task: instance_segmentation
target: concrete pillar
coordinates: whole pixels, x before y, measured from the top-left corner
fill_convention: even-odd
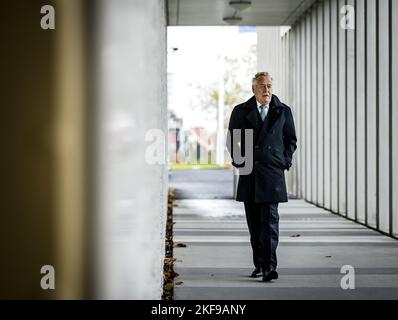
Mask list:
[[[284,94],[286,103],[289,105],[292,111],[293,117],[295,116],[293,101],[291,91],[292,84],[292,80],[294,76],[293,68],[290,68],[291,64],[291,57],[293,49],[291,45],[291,31],[287,31],[283,37],[284,50],[283,59],[283,80],[285,84],[284,89],[285,87]],[[294,194],[294,167],[287,172],[285,172],[287,184],[288,194]]]
[[[366,46],[365,48],[366,32],[365,1],[356,1],[356,82],[356,195],[355,193],[357,206],[356,210],[357,214],[357,220],[360,222],[365,223],[366,218],[366,155],[365,151],[366,145],[366,108],[365,99],[366,72],[365,74],[366,66]]]
[[[305,117],[306,113],[305,112],[306,108],[305,101],[305,23],[303,19],[299,23],[299,35],[300,50],[299,59],[300,89],[300,120],[299,124],[300,144],[301,148],[300,153],[300,177],[301,181],[300,186],[301,190],[300,195],[302,197],[307,197],[306,188],[306,152],[307,146],[305,142],[305,124],[306,126]]]
[[[324,204],[326,209],[331,209],[331,147],[330,141],[331,137],[330,116],[331,118],[331,97],[330,84],[331,79],[330,75],[331,71],[331,47],[330,24],[330,1],[326,1],[324,4]]]
[[[273,86],[274,92],[277,96],[281,89],[282,90],[284,83],[282,82],[281,71],[281,57],[282,47],[280,31],[280,27],[258,27],[257,30],[258,43],[257,48],[257,55],[259,58],[257,64],[258,71],[265,71],[270,72],[274,79]],[[273,43],[273,50],[269,50],[267,43]],[[264,41],[265,38],[268,41]]]
[[[356,116],[355,112],[356,108],[356,93],[355,56],[355,47],[356,36],[355,38],[356,30],[347,30],[347,68],[346,72],[347,80],[346,84],[347,110],[347,122],[346,126],[347,130],[346,134],[347,148],[347,188],[346,192],[347,196],[347,216],[352,219],[356,219],[356,143],[355,139],[356,121]],[[348,0],[346,4],[354,7],[355,3],[355,0]]]
[[[301,147],[302,149],[301,128],[301,116],[302,110],[301,103],[301,61],[301,38],[300,25],[301,24],[297,23],[294,28],[295,48],[295,81],[296,85],[295,87],[295,91],[296,121],[296,129],[297,141],[298,147],[295,153],[296,161],[296,174],[297,190],[296,195],[302,198],[302,172],[301,168],[302,164],[302,154]]]
[[[391,109],[390,125],[391,147],[392,148],[390,158],[391,160],[390,165],[391,171],[390,176],[391,186],[390,195],[391,195],[390,199],[392,206],[390,215],[392,220],[392,233],[394,236],[398,236],[398,126],[396,125],[398,122],[398,90],[395,89],[390,91],[391,94],[390,111]],[[398,40],[396,36],[392,36],[398,29],[398,2],[391,0],[391,24],[390,36],[391,42],[391,81],[390,88],[398,88]]]
[[[98,20],[95,52],[97,72],[96,95],[97,106],[96,155],[98,160],[95,170],[97,181],[96,199],[97,203],[95,245],[98,249],[96,263],[97,297],[105,299],[160,299],[162,291],[164,243],[167,191],[167,173],[165,137],[167,137],[166,74],[166,31],[165,2],[161,0],[101,0],[97,2]]]
[[[338,32],[338,105],[338,178],[338,212],[342,215],[346,215],[346,142],[346,66],[346,30],[341,25],[341,20],[343,16],[340,11],[345,4],[346,0],[339,0],[337,9],[338,15]]]
[[[325,182],[324,177],[324,110],[325,106],[324,101],[324,30],[324,19],[323,15],[324,9],[324,3],[320,3],[317,9],[317,74],[316,81],[318,85],[317,98],[316,102],[317,108],[317,156],[318,159],[317,164],[317,168],[318,176],[316,190],[317,188],[317,204],[324,207],[324,186]]]
[[[398,126],[396,125],[398,122],[398,90],[391,90],[391,118],[390,122],[391,138],[391,161],[390,165],[391,171],[391,188],[390,192],[391,198],[390,198],[392,206],[391,211],[391,229],[393,236],[398,236]],[[391,23],[390,35],[391,43],[391,81],[390,88],[398,88],[398,38],[391,35],[398,29],[398,5],[397,1],[391,1],[391,13],[390,11]]]
[[[296,90],[297,108],[297,119],[296,130],[298,145],[302,146],[301,131],[301,126],[302,128],[301,119],[302,110],[301,103],[301,82],[300,84],[301,78],[301,37],[300,24],[298,23],[295,28],[296,32],[296,69],[296,78],[297,86]],[[297,188],[298,190],[297,195],[302,198],[302,166],[303,158],[301,148],[297,148],[297,153],[296,157],[297,161],[297,184],[298,182]]]
[[[377,59],[376,25],[377,21],[376,16],[376,0],[367,0],[366,3],[366,88],[366,98],[365,102],[366,114],[366,182],[366,210],[367,224],[373,227],[377,228],[377,154],[378,150],[377,131],[377,115],[378,111],[377,98],[377,66],[378,68]]]
[[[330,0],[331,15],[331,19],[330,23],[331,27],[331,36],[330,40],[331,50],[331,68],[330,72],[331,80],[331,110],[330,114],[331,128],[331,210],[334,212],[338,212],[338,195],[339,178],[340,180],[338,169],[338,154],[339,150],[338,145],[338,130],[339,126],[338,121],[339,110],[338,89],[338,70],[339,66],[338,61],[338,16],[338,0]]]
[[[389,50],[389,37],[390,33],[389,26],[389,0],[379,0],[378,3],[378,62],[378,92],[375,93],[378,95],[378,123],[376,123],[378,129],[377,136],[379,149],[377,153],[378,171],[378,204],[377,208],[378,214],[378,224],[381,231],[388,233],[390,230],[390,168],[389,164],[390,160],[390,113],[390,92],[389,83],[390,79]]]
[[[281,61],[280,66],[280,77],[279,81],[280,81],[282,85],[280,87],[280,95],[283,100],[287,103],[288,103],[288,99],[287,92],[288,83],[286,80],[286,73],[285,75],[286,69],[285,67],[287,54],[286,37],[287,39],[286,34],[282,36],[280,36],[281,49],[280,58]]]
[[[313,167],[312,158],[312,148],[311,125],[312,127],[311,118],[312,114],[311,77],[312,74],[311,69],[312,68],[311,45],[312,38],[311,37],[311,17],[310,13],[308,13],[304,22],[305,24],[305,103],[304,107],[305,111],[305,126],[306,164],[305,168],[306,178],[306,198],[310,201],[312,201],[312,165]]]
[[[289,73],[289,70],[294,73],[290,75],[291,81],[290,91],[292,103],[292,112],[295,120],[296,130],[297,133],[298,111],[298,103],[297,96],[298,92],[297,87],[298,80],[297,67],[297,30],[292,28],[289,32],[290,46],[291,49],[289,58],[290,62],[288,70]],[[292,171],[293,180],[292,193],[298,197],[298,163],[297,149],[293,157],[293,164],[291,169]]]
[[[318,203],[317,194],[317,182],[319,175],[318,170],[318,155],[317,146],[318,148],[317,139],[319,138],[318,131],[318,121],[317,116],[318,112],[317,97],[319,84],[317,81],[317,15],[317,11],[313,10],[310,17],[311,19],[311,68],[311,97],[310,95],[311,103],[311,124],[310,128],[311,142],[311,196],[313,203]]]

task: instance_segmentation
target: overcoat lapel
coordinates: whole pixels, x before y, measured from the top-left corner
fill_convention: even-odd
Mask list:
[[[247,120],[250,122],[255,129],[258,129],[260,125],[258,114],[258,112],[257,108],[253,108],[246,116]]]
[[[257,105],[256,100],[254,95],[253,97],[246,102],[246,107],[250,108],[252,110],[246,115],[246,119],[250,122],[254,129],[258,129],[260,127],[259,114],[257,109]]]

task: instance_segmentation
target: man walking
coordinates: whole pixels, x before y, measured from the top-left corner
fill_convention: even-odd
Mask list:
[[[250,276],[255,277],[262,275],[263,281],[269,281],[278,278],[277,267],[277,258],[276,251],[279,239],[279,225],[278,202],[288,202],[284,172],[291,167],[293,154],[296,149],[296,138],[294,122],[290,108],[281,102],[272,92],[272,76],[266,72],[258,72],[252,80],[252,89],[254,96],[244,103],[235,106],[231,114],[227,142],[227,147],[232,159],[232,164],[239,169],[239,179],[236,200],[244,202],[246,217],[250,235],[250,239],[253,255],[254,270]],[[248,152],[242,158],[241,151]]]

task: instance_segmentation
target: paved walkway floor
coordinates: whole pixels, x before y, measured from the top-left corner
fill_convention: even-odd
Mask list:
[[[174,248],[175,270],[180,276],[175,279],[174,299],[215,299],[219,300],[242,299],[398,299],[398,241],[300,200],[290,200],[288,204],[280,204],[280,243],[278,249],[279,279],[269,283],[262,282],[260,278],[254,279],[247,277],[253,269],[250,242],[244,212],[243,204],[230,199],[181,199],[175,201],[174,214],[174,243],[186,243],[187,247]],[[344,265],[354,266],[355,278],[355,290],[342,290],[340,283],[345,274],[339,272]]]

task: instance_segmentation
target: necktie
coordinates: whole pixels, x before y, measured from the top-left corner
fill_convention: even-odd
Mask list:
[[[264,105],[262,105],[260,106],[261,112],[260,110],[260,115],[262,119],[263,122],[265,118],[266,117],[268,112],[268,108]]]

